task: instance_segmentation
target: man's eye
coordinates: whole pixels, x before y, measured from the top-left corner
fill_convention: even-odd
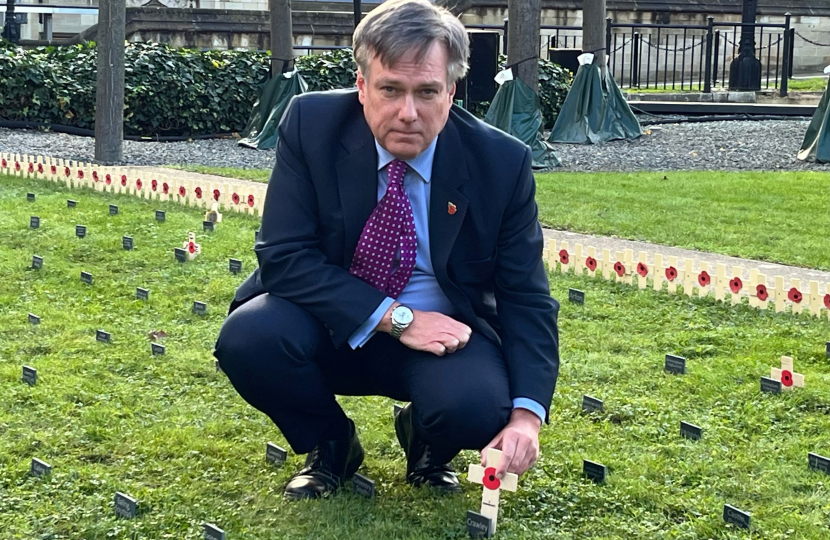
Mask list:
[[[395,92],[395,88],[390,86],[385,86],[381,88],[381,91],[385,93],[390,93],[390,94]]]

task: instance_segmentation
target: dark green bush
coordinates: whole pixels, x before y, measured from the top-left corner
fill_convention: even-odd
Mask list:
[[[267,53],[252,51],[201,51],[171,48],[165,45],[140,43],[127,45],[125,63],[125,132],[129,135],[149,136],[160,135],[198,135],[241,131],[246,124],[261,84],[267,80],[270,58]],[[97,56],[94,44],[25,49],[0,41],[0,119],[65,125],[94,130],[95,95]],[[356,71],[351,51],[346,49],[297,58],[296,67],[314,91],[355,86]],[[546,124],[552,125],[570,84],[565,71],[549,62],[540,62],[540,95]],[[482,117],[485,109],[476,112]]]

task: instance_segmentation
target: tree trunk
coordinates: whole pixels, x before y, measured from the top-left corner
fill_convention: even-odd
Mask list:
[[[540,48],[541,0],[509,0],[508,7],[508,58],[507,65],[519,64],[514,69],[514,74],[538,94],[538,59]]]
[[[272,60],[271,67],[272,76],[275,76],[288,70],[293,60],[293,35],[291,15],[291,0],[269,0],[270,24],[270,40]]]
[[[605,74],[606,62],[606,0],[583,0],[583,52],[592,52],[595,56],[595,64],[601,67],[602,73]]]
[[[95,124],[95,161],[106,164],[115,164],[123,160],[123,147],[125,55],[125,28],[126,4],[125,0],[101,0],[99,6],[97,49],[97,78]]]

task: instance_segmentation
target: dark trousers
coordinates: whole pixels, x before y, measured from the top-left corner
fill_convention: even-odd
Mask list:
[[[410,349],[385,333],[375,334],[362,349],[353,350],[347,345],[335,348],[324,325],[299,306],[269,294],[263,294],[249,301],[231,313],[222,327],[214,354],[235,388],[246,401],[272,419],[297,454],[310,452],[335,422],[345,422],[345,416],[334,395],[379,395],[413,403],[413,422],[416,429],[443,461],[448,461],[461,449],[482,449],[506,425],[512,409],[506,365],[499,347],[475,331],[466,347],[443,357]]]

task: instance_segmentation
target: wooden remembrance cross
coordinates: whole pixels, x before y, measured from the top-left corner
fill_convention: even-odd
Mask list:
[[[502,451],[492,448],[486,448],[486,467],[475,464],[470,464],[468,470],[468,481],[484,485],[480,513],[491,519],[492,527],[489,535],[495,534],[498,514],[500,489],[504,489],[513,492],[517,490],[518,475],[511,473],[505,473],[504,479],[498,479],[495,474],[496,469],[502,458]]]

